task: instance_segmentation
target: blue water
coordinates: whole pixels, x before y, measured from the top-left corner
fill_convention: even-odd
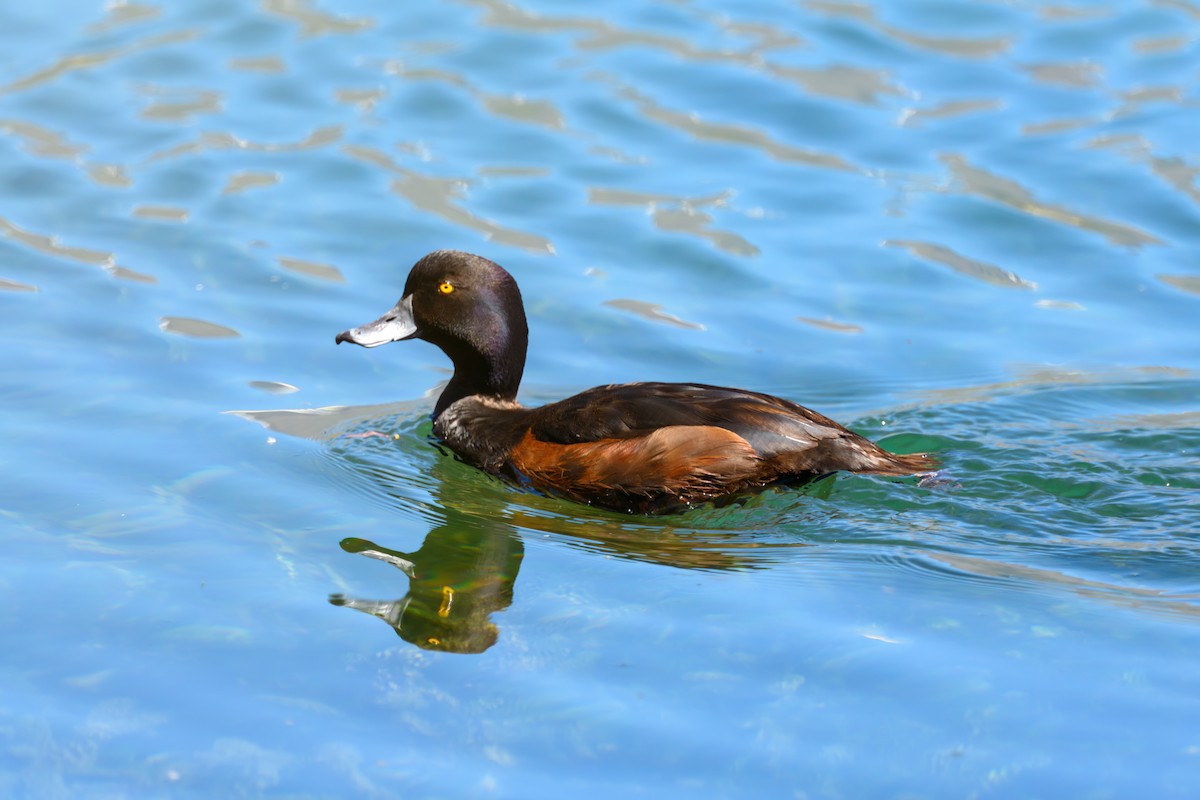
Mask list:
[[[1200,792],[1200,155],[1195,141],[1200,7],[1191,2],[1002,3],[632,2],[595,7],[545,0],[386,4],[335,0],[150,4],[62,1],[0,8],[0,468],[0,589],[0,796],[18,798],[398,797],[1193,798]],[[746,386],[808,404],[899,451],[936,450],[947,466],[941,485],[851,475],[672,518],[630,518],[519,492],[459,464],[430,445],[428,414],[448,363],[433,346],[409,342],[371,351],[334,347],[333,335],[391,307],[415,259],[433,248],[469,249],[505,264],[520,281],[533,335],[522,400],[540,404],[599,383],[650,379]]]

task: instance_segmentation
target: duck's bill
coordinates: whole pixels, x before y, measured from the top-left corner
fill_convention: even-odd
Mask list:
[[[410,295],[401,300],[397,305],[379,319],[365,325],[339,333],[336,338],[336,343],[348,342],[369,348],[392,342],[411,338],[417,335],[418,331],[412,312],[412,296]]]

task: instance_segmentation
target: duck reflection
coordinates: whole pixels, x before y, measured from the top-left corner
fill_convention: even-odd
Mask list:
[[[453,492],[456,482],[446,471],[459,465],[430,447],[420,435],[385,435],[373,430],[378,420],[407,421],[398,428],[413,433],[428,412],[421,400],[379,405],[225,412],[253,421],[274,432],[328,443],[327,452],[339,469],[349,468],[355,475],[355,482],[371,486],[382,503],[410,508],[411,485],[416,482],[431,493],[433,502],[425,508],[437,516],[419,550],[401,552],[362,538],[346,538],[339,543],[345,552],[371,557],[397,568],[408,580],[408,591],[397,599],[372,599],[332,593],[329,603],[353,609],[382,619],[404,640],[426,650],[461,653],[482,653],[498,641],[499,631],[490,616],[512,604],[514,583],[524,556],[524,545],[515,527],[493,518],[495,507]],[[398,460],[414,469],[395,469],[391,463]],[[409,453],[396,452],[395,442]],[[368,431],[345,433],[364,428]]]
[[[340,542],[343,551],[364,555],[393,565],[408,577],[408,593],[396,600],[375,600],[332,594],[328,602],[373,615],[390,625],[401,638],[423,649],[459,653],[482,653],[498,641],[499,632],[490,615],[508,607],[513,601],[513,587],[524,556],[524,546],[516,532],[504,525],[489,526],[448,509],[445,522],[432,528],[417,552],[408,553],[392,550],[364,539],[348,538]]]

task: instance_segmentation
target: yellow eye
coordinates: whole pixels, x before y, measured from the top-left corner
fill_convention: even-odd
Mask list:
[[[454,285],[448,281],[444,281],[438,286],[438,291],[443,294],[446,295],[453,293],[455,289]]]

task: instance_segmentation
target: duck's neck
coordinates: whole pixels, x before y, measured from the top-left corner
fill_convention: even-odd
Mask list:
[[[437,401],[433,415],[435,421],[452,404],[466,397],[477,396],[502,403],[514,403],[522,376],[525,358],[524,341],[519,348],[509,348],[504,351],[485,354],[469,347],[457,352],[450,352],[450,348],[446,348],[454,366],[454,374]]]

